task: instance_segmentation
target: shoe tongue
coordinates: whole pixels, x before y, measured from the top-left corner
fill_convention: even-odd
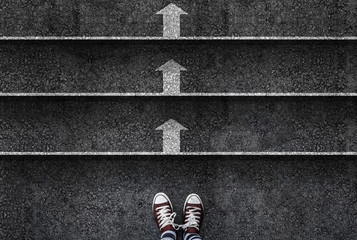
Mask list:
[[[165,227],[161,229],[161,233],[168,231],[175,231],[175,230],[172,225],[167,225],[169,226],[165,226]]]
[[[198,207],[202,208],[201,207],[201,204],[197,203],[199,204],[193,203],[187,203],[187,206]]]
[[[200,204],[191,204],[187,203],[185,211],[190,211],[195,213],[197,212],[201,212],[202,210],[202,208]],[[194,208],[196,209],[193,209]]]
[[[166,208],[171,210],[171,208],[168,202],[164,203],[158,204],[155,204],[156,209],[158,207],[162,207],[166,206],[168,207]]]
[[[188,227],[188,229],[187,227],[185,231],[188,233],[199,233],[199,230],[195,229],[197,228]]]

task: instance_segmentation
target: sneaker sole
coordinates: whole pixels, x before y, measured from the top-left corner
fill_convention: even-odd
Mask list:
[[[169,198],[166,194],[161,192],[162,193],[157,193],[154,197],[152,205],[152,211],[154,211],[154,207],[156,198],[160,195],[164,196],[168,201],[172,210],[172,212],[174,212],[173,210],[173,206]]]
[[[183,215],[185,212],[186,205],[190,197],[191,198],[193,196],[197,197],[199,200],[202,206],[202,210],[204,211],[204,206],[202,201],[200,197],[196,194],[193,193],[189,195],[188,196],[186,199],[183,209]]]

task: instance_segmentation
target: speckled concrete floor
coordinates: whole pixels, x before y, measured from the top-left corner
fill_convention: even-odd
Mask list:
[[[158,234],[151,212],[151,201],[156,192],[163,191],[169,195],[178,214],[177,223],[182,221],[181,209],[186,196],[193,191],[200,194],[205,204],[206,216],[202,231],[203,239],[253,239],[257,240],[276,239],[353,240],[357,238],[357,200],[357,162],[354,157],[234,157],[227,156],[216,157],[205,157],[8,157],[0,157],[0,239],[59,239],[64,240],[113,239],[158,239]]]

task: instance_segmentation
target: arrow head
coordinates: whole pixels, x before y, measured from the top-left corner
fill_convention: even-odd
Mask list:
[[[177,6],[174,4],[172,3],[170,4],[155,14],[168,15],[184,15],[182,14],[186,15],[187,13]]]
[[[155,70],[158,71],[174,71],[172,70],[181,71],[186,71],[188,70],[173,60],[171,60],[169,61],[157,69]]]
[[[172,119],[171,119],[169,120],[165,123],[157,128],[156,129],[156,130],[169,131],[176,131],[189,130],[176,121]]]

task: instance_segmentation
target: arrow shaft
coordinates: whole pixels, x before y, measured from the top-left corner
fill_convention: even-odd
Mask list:
[[[163,93],[168,94],[179,94],[180,92],[180,72],[174,72],[170,71],[168,72],[164,72],[163,75]]]
[[[163,36],[169,38],[179,38],[180,36],[180,15],[164,15],[163,20]]]
[[[181,149],[180,144],[181,146],[180,139],[180,131],[164,131],[163,134],[163,152],[167,154],[171,154],[180,153],[181,151]]]

